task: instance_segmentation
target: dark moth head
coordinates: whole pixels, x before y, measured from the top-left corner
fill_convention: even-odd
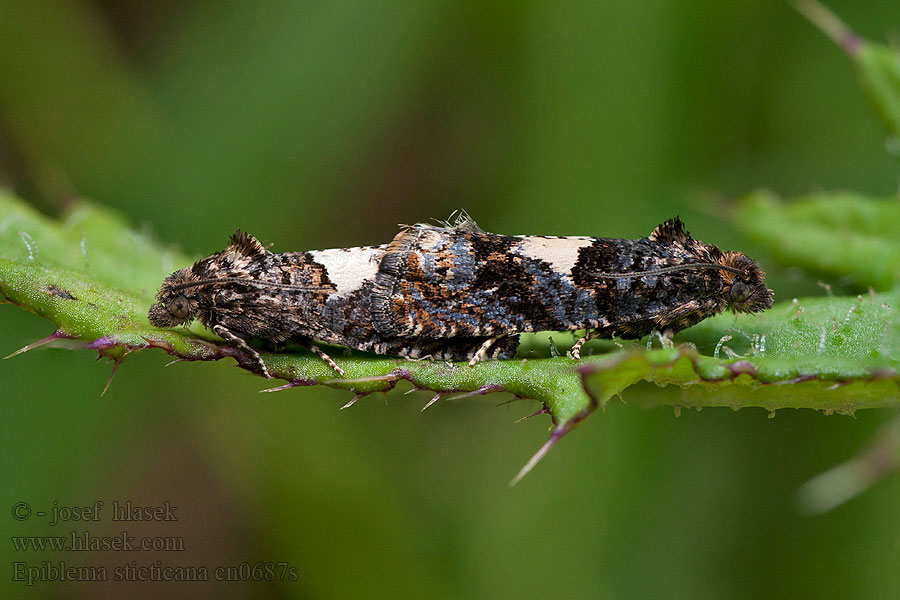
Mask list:
[[[196,317],[199,306],[198,302],[187,294],[196,291],[196,287],[184,287],[193,278],[189,269],[182,269],[169,276],[162,285],[157,295],[157,302],[151,306],[148,312],[148,318],[151,324],[158,327],[171,327],[190,323]]]
[[[682,251],[696,258],[697,263],[687,262],[682,266],[666,267],[660,270],[674,271],[694,268],[716,270],[719,276],[716,281],[710,281],[710,288],[722,304],[722,308],[729,308],[735,312],[754,313],[771,308],[773,303],[773,292],[764,283],[765,274],[756,262],[740,252],[722,252],[716,246],[693,239],[685,229],[680,219],[676,217],[658,226],[649,237],[651,241],[668,246],[678,252]]]
[[[658,226],[650,235],[649,240],[668,246],[677,252],[682,250],[696,258],[698,262],[693,264],[693,268],[711,269],[719,273],[719,282],[710,282],[715,293],[724,304],[724,308],[729,308],[735,312],[755,313],[772,307],[772,292],[764,282],[766,275],[755,261],[742,252],[723,252],[713,245],[704,243],[691,237],[678,216]],[[674,266],[662,269],[674,271],[692,267]]]
[[[734,312],[755,313],[771,308],[773,304],[773,292],[764,283],[765,274],[756,262],[740,252],[725,252],[719,261],[726,268],[720,271],[723,282],[723,292],[728,307]]]
[[[163,283],[156,297],[157,302],[151,306],[148,312],[148,318],[151,324],[158,327],[170,327],[187,324],[197,318],[201,307],[200,299],[203,294],[209,295],[208,284],[230,282],[246,277],[246,265],[252,258],[266,255],[266,249],[256,238],[239,230],[231,238],[229,245],[223,250],[197,262],[191,268],[183,269],[171,274]]]

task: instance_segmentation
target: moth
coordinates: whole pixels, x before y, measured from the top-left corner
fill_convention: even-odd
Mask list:
[[[476,362],[490,358],[513,359],[521,332],[585,330],[571,352],[577,360],[582,344],[591,337],[639,338],[656,331],[669,336],[723,310],[752,313],[771,308],[773,295],[758,264],[741,252],[726,252],[691,237],[677,217],[657,226],[649,236],[638,240],[553,236],[506,236],[483,231],[467,216],[454,223],[406,225],[388,245],[272,254],[254,237],[238,230],[225,249],[170,275],[162,285],[147,317],[157,327],[184,325],[196,319],[248,355],[262,375],[270,376],[259,354],[246,340],[255,339],[276,343],[290,340],[311,349],[341,375],[343,371],[315,343],[319,341],[379,354]]]

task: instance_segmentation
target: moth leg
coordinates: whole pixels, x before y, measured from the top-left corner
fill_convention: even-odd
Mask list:
[[[495,343],[504,338],[507,334],[504,333],[486,340],[474,354],[469,362],[469,366],[474,366],[478,363],[488,358],[490,349]]]
[[[239,349],[245,352],[257,366],[262,375],[268,379],[272,378],[267,369],[259,353],[248,345],[244,339],[234,334],[223,325],[217,324],[212,327],[215,333]]]
[[[343,376],[345,375],[345,371],[335,363],[333,359],[327,354],[317,346],[313,344],[309,344],[308,348],[321,359],[327,363],[332,369],[340,375]]]
[[[593,337],[591,329],[586,329],[585,335],[579,338],[572,347],[569,353],[572,359],[576,360],[580,360],[580,352],[582,347],[587,341]]]
[[[406,361],[413,362],[432,361],[436,360],[433,354],[428,354],[421,356],[413,357],[406,355],[402,356]]]

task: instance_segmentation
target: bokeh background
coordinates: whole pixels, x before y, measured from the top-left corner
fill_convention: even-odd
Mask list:
[[[220,249],[238,226],[275,243],[275,251],[383,243],[399,224],[438,218],[464,207],[487,231],[636,238],[678,213],[698,238],[766,259],[765,254],[739,238],[728,220],[730,198],[766,186],[786,196],[842,187],[883,196],[897,193],[897,163],[886,153],[883,133],[857,88],[849,60],[783,1],[610,2],[478,1],[385,2],[28,0],[0,2],[0,181],[49,215],[59,215],[79,196],[117,208],[143,230],[198,257]],[[518,487],[506,484],[547,434],[547,417],[512,423],[538,407],[499,396],[442,403],[420,414],[426,394],[372,396],[339,413],[347,394],[314,388],[259,395],[267,383],[222,362],[172,365],[161,352],[144,351],[124,362],[106,396],[99,396],[110,370],[89,353],[49,349],[0,363],[2,502],[2,597],[431,598],[896,598],[900,592],[900,481],[893,476],[832,513],[810,518],[797,511],[793,495],[802,482],[856,453],[893,413],[867,410],[851,418],[807,411],[709,410],[674,415],[671,407],[645,410],[626,404],[643,394],[676,395],[678,391],[637,385],[565,439]],[[8,535],[53,535],[86,528],[15,522],[8,514],[12,503],[89,505],[98,500],[177,505],[179,523],[128,526],[128,533],[183,536],[182,553],[13,553]],[[284,560],[297,570],[296,582],[208,584],[138,583],[45,583],[29,588],[12,581],[11,561],[66,563],[217,566]],[[898,3],[841,1],[828,4],[865,37],[884,39],[900,29]],[[0,355],[50,333],[51,324],[12,306],[0,306]],[[814,280],[772,268],[771,283],[779,299],[820,291]],[[123,527],[107,522],[90,526],[91,533],[119,533]]]

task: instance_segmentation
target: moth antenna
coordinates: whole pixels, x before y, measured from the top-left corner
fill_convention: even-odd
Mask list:
[[[626,279],[650,275],[656,275],[669,272],[693,269],[714,269],[727,271],[738,274],[743,274],[741,270],[718,263],[693,263],[691,264],[677,265],[655,269],[625,273],[599,272],[593,274],[601,278],[618,279]]]
[[[209,284],[224,283],[233,283],[255,287],[305,292],[316,292],[333,293],[334,289],[320,286],[311,286],[296,284],[290,284],[260,281],[235,277],[223,277],[221,278],[213,278],[180,284],[172,288],[172,291],[179,291],[185,289]]]

